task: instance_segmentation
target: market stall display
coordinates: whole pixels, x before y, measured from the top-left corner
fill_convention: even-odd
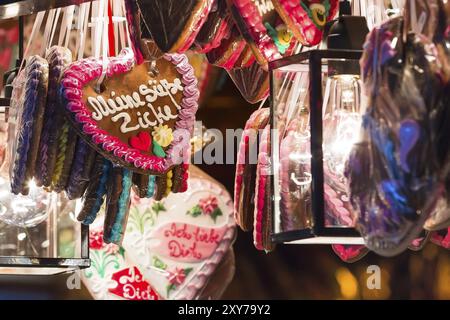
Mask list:
[[[26,46],[21,18],[19,62],[8,80],[10,88],[5,93],[5,138],[1,171],[0,221],[9,226],[34,229],[37,235],[46,223],[50,251],[24,250],[26,264],[40,268],[91,267],[83,271],[83,279],[95,299],[122,299],[153,300],[209,298],[203,294],[221,264],[226,270],[222,288],[229,284],[235,225],[252,234],[255,248],[268,254],[286,243],[329,245],[343,262],[354,263],[371,252],[391,258],[409,249],[420,252],[429,241],[448,250],[450,153],[449,148],[450,54],[449,37],[450,5],[444,0],[423,1],[309,0],[100,0],[61,4],[55,0],[46,8],[17,5],[16,15],[34,14]],[[251,104],[260,103],[246,123],[237,149],[233,200],[222,185],[190,164],[192,156],[204,147],[203,136],[197,136],[196,117],[200,103],[207,109],[206,98],[221,79],[213,75],[212,68],[230,78],[242,97]],[[67,243],[55,240],[53,233],[63,222],[55,218],[61,210],[74,227]],[[0,255],[0,267],[22,270],[21,259]],[[8,18],[14,4],[0,5],[0,18]],[[70,251],[74,257],[68,265],[65,254]],[[208,297],[220,298],[219,290]]]

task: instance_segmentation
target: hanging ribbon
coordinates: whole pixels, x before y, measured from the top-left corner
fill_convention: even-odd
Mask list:
[[[111,1],[109,0],[107,5],[108,19],[108,36],[109,52],[109,56],[115,56],[116,54],[115,43],[116,43],[115,39],[116,39],[115,35],[113,19],[113,15]]]

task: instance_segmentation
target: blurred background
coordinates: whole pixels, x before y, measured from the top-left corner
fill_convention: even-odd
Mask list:
[[[362,260],[354,264],[345,264],[335,255],[330,246],[278,246],[274,252],[269,254],[258,252],[253,246],[252,234],[239,232],[234,248],[236,259],[236,270],[234,278],[224,295],[223,299],[450,299],[450,256],[447,251],[432,244],[427,245],[421,252],[407,252],[395,258],[382,258],[374,254],[369,254]],[[198,120],[202,121],[207,128],[216,128],[224,132],[225,129],[242,128],[252,112],[259,106],[250,105],[244,100],[225,72],[217,69],[212,72],[209,84],[209,88],[198,114]],[[83,285],[81,290],[68,290],[66,284],[68,275],[46,276],[0,276],[0,299],[92,299]],[[0,21],[0,80],[8,69],[14,66],[18,48],[18,24],[16,20]],[[199,167],[225,185],[232,195],[234,183],[234,165],[219,164]],[[381,290],[368,290],[366,283],[368,277],[367,268],[372,265],[378,265],[382,272]]]

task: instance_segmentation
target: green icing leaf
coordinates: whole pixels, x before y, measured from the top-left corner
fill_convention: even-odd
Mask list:
[[[217,219],[217,217],[224,215],[223,214],[220,208],[216,208],[211,214],[211,217],[214,221],[215,223]]]
[[[160,215],[158,214],[162,211],[167,211],[167,210],[162,202],[155,202],[152,206],[152,210],[157,214],[155,215]]]
[[[184,269],[185,276],[187,277],[193,269],[194,268],[188,268]]]
[[[160,158],[162,158],[166,157],[166,154],[162,147],[155,141],[153,141],[153,146],[152,150],[154,155]]]
[[[199,206],[197,205],[192,208],[192,209],[187,212],[187,215],[189,215],[193,217],[197,217],[201,215],[203,212]]]
[[[167,268],[167,264],[165,264],[162,260],[155,256],[153,258],[153,266],[157,268],[162,270],[166,270]]]
[[[171,291],[176,289],[176,285],[175,284],[171,284],[167,286],[167,297],[169,297]]]
[[[120,247],[118,253],[120,255],[124,258],[125,250],[123,247]]]

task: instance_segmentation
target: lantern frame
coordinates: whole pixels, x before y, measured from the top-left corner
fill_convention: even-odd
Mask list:
[[[289,231],[280,230],[281,215],[276,197],[280,199],[279,195],[274,193],[272,200],[273,224],[274,228],[271,238],[274,243],[307,244],[337,244],[362,245],[364,242],[357,230],[351,227],[329,227],[325,225],[324,183],[323,138],[323,118],[322,114],[323,104],[323,77],[322,72],[324,65],[322,60],[329,59],[340,61],[353,60],[357,61],[362,57],[363,51],[359,50],[341,50],[331,49],[325,50],[315,49],[277,60],[269,63],[270,83],[271,127],[275,128],[274,124],[277,106],[275,104],[274,72],[290,65],[304,64],[308,68],[309,74],[310,129],[311,135],[310,141],[311,153],[311,203],[312,227]],[[279,147],[278,137],[272,136],[272,161],[275,161],[274,154],[279,154],[273,150]],[[271,176],[271,185],[274,191],[278,190],[274,172]]]

